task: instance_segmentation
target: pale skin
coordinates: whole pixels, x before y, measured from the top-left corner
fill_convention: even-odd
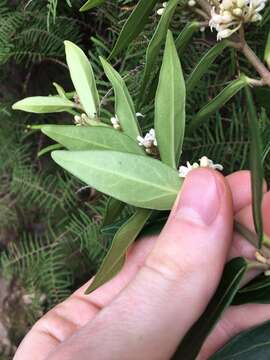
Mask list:
[[[55,360],[88,359],[109,360],[128,359],[165,360],[170,359],[181,339],[205,309],[219,282],[225,261],[236,256],[254,257],[255,249],[244,240],[240,235],[233,232],[233,218],[253,230],[252,220],[250,174],[246,171],[237,172],[225,178],[215,171],[207,169],[192,170],[185,181],[182,192],[177,200],[166,225],[159,236],[141,239],[130,249],[126,264],[121,273],[108,283],[88,296],[83,294],[89,283],[78,290],[66,300],[51,310],[37,322],[24,339],[15,356],[15,360]],[[205,360],[233,336],[250,327],[270,319],[270,306],[249,304],[229,308],[204,344],[198,359]],[[270,235],[270,224],[267,220],[270,215],[270,195],[264,186],[263,214],[266,234]]]

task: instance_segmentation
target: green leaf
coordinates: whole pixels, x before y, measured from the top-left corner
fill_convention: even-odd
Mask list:
[[[59,96],[49,96],[47,97],[39,96],[36,97],[29,97],[24,99],[17,102],[12,106],[13,110],[19,110],[27,112],[36,113],[38,114],[47,113],[63,112],[76,107],[75,103]]]
[[[187,80],[186,84],[187,92],[191,92],[196,86],[202,77],[208,70],[215,60],[223,51],[228,45],[228,42],[225,40],[218,42],[203,56],[190,75]]]
[[[125,206],[125,203],[111,197],[109,199],[106,207],[105,214],[103,222],[103,226],[106,226],[112,224],[121,214]]]
[[[264,59],[267,64],[267,65],[270,70],[270,31],[268,34],[265,50],[264,55]]]
[[[66,57],[72,81],[78,96],[86,114],[91,118],[95,118],[98,112],[99,102],[99,96],[97,91],[96,84],[92,67],[88,59],[82,50],[76,45],[69,41],[64,41],[65,45]]]
[[[260,275],[249,283],[246,286],[239,290],[233,302],[234,305],[240,305],[250,303],[266,304],[270,304],[270,276]]]
[[[41,127],[41,131],[46,135],[70,150],[111,150],[127,152],[144,155],[144,150],[139,146],[137,142],[133,140],[124,134],[110,127],[106,128],[102,127],[83,127],[64,125],[45,125]]]
[[[103,4],[106,0],[88,0],[80,9],[81,12],[87,11],[93,8]]]
[[[204,342],[224,312],[231,303],[240,285],[240,283],[247,269],[247,264],[243,258],[235,258],[228,263],[225,267],[222,278],[217,290],[205,311],[200,318],[186,335],[177,350],[173,359],[178,359],[193,360],[197,357]]]
[[[189,129],[190,133],[195,129],[201,124],[204,119],[209,118],[210,115],[221,108],[227,102],[242,89],[249,84],[249,78],[242,74],[239,78],[233,81],[226,87],[212,100],[203,107],[195,116],[191,122]]]
[[[162,66],[161,68],[159,81],[155,103],[155,128],[158,146],[160,153],[162,162],[176,169],[182,150],[185,128],[185,102],[186,98],[185,85],[180,62],[175,46],[173,37],[171,32],[169,30],[168,32]]]
[[[54,81],[53,85],[55,88],[57,92],[60,97],[65,99],[67,98],[66,95],[65,91],[62,86],[55,82]]]
[[[136,113],[133,102],[126,85],[124,81],[119,74],[106,60],[101,57],[100,59],[104,69],[105,73],[112,85],[114,89],[115,95],[115,112],[117,116],[120,123],[121,127],[126,134],[135,139],[140,135],[140,132],[138,123]]]
[[[122,201],[137,207],[161,210],[167,210],[171,209],[179,191],[183,180],[179,178],[178,172],[157,160],[149,157],[113,151],[79,151],[75,152],[67,151],[57,151],[52,153],[52,157],[58,164],[88,185],[104,193]]]
[[[270,320],[261,325],[248,330],[248,331],[243,332],[236,336],[221,349],[212,356],[209,360],[269,360],[270,356]]]
[[[142,101],[145,94],[146,89],[151,82],[153,77],[153,69],[155,68],[159,53],[164,42],[169,26],[171,20],[177,6],[180,0],[169,0],[159,22],[155,32],[148,46],[146,56],[146,62],[142,82],[141,88],[140,92],[142,97],[140,100]]]
[[[87,294],[95,290],[111,279],[115,275],[116,269],[119,271],[120,264],[123,264],[128,249],[136,239],[145,224],[151,215],[151,211],[143,209],[137,209],[135,213],[127,222],[123,224],[117,232],[113,240],[112,245],[91,285],[86,291]]]
[[[118,54],[124,49],[141,33],[145,25],[149,19],[150,14],[158,0],[139,0],[136,6],[127,20],[122,29],[115,45],[111,53],[109,59],[115,56]]]
[[[181,56],[186,48],[195,32],[197,32],[200,28],[201,27],[200,23],[196,21],[192,21],[191,23],[187,23],[183,30],[181,32],[178,36],[175,41],[175,44],[178,54]]]
[[[54,144],[49,146],[48,146],[44,148],[40,151],[38,153],[38,157],[40,157],[46,154],[51,152],[52,151],[61,149],[64,147],[60,144]]]
[[[252,202],[253,216],[255,228],[256,232],[258,236],[259,244],[258,243],[259,249],[262,245],[263,235],[262,204],[263,194],[262,190],[263,188],[264,174],[262,156],[262,142],[260,136],[260,132],[258,124],[258,119],[256,111],[250,89],[246,87],[245,91],[247,102],[248,118],[250,142],[250,165],[251,171],[252,193]]]

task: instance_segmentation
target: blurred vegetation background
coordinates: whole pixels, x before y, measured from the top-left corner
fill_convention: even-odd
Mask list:
[[[72,115],[63,114],[44,116],[37,116],[11,111],[11,105],[17,100],[28,96],[56,94],[53,82],[61,84],[68,92],[73,90],[65,61],[63,41],[70,40],[83,48],[91,60],[95,71],[99,89],[104,96],[103,100],[109,113],[113,113],[113,99],[111,90],[98,60],[99,55],[107,57],[115,42],[123,24],[137,2],[132,0],[107,1],[104,6],[80,14],[79,9],[84,2],[79,0],[32,0],[28,1],[0,0],[0,247],[0,359],[8,359],[28,329],[38,317],[64,298],[94,274],[109,246],[113,235],[130,210],[125,208],[115,225],[103,227],[102,220],[108,200],[93,189],[82,189],[83,185],[55,165],[48,154],[38,157],[40,150],[51,143],[45,136],[26,127],[31,124],[48,123],[73,124]],[[185,140],[183,161],[196,161],[205,154],[217,163],[223,164],[227,173],[248,167],[248,131],[245,107],[240,93],[209,119],[205,125]],[[254,71],[240,55],[230,48],[225,50],[187,99],[188,121],[207,102],[220,92],[224,86],[241,72],[255,77]],[[112,61],[113,66],[123,75],[134,98],[138,95],[140,81],[144,64],[146,47],[158,21],[158,15],[154,12],[142,35],[122,54]],[[215,42],[215,35],[208,30],[196,34],[185,51],[180,55],[185,75],[189,74],[203,55]],[[270,89],[257,88],[256,93],[256,104],[261,115],[260,124],[264,145],[265,168],[269,171],[270,107],[269,99]],[[269,4],[260,26],[252,26],[247,35],[248,42],[261,58],[270,24],[270,9]],[[176,36],[191,18],[184,2],[174,17],[171,27]],[[153,125],[153,102],[150,92],[144,95],[148,100],[142,108],[136,110],[144,114],[143,125],[146,131]]]

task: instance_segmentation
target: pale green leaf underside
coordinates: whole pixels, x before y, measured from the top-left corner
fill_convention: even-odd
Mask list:
[[[100,59],[104,69],[105,73],[112,85],[114,90],[115,96],[115,112],[121,125],[121,127],[126,134],[135,139],[136,139],[140,132],[135,109],[134,104],[124,81],[120,75],[106,60],[101,57]]]
[[[49,137],[61,144],[69,150],[111,150],[120,151],[143,155],[145,154],[143,149],[138,144],[138,143],[124,134],[112,128],[97,127],[79,127],[70,125],[45,125],[41,127],[41,131]]]
[[[95,290],[111,279],[115,275],[115,270],[116,268],[119,272],[121,269],[120,265],[125,263],[124,262],[127,250],[136,239],[151,214],[151,210],[141,209],[137,209],[135,214],[125,223],[120,227],[115,236],[111,247],[102,264],[93,282],[87,290],[86,293],[89,293]]]
[[[167,210],[171,209],[181,187],[183,180],[179,178],[177,171],[158,161],[149,157],[113,151],[56,151],[52,153],[53,159],[61,166],[75,176],[90,186],[95,188],[100,191],[117,199],[137,207],[160,210]]]
[[[95,117],[98,111],[99,101],[99,97],[96,86],[93,70],[91,65],[88,59],[82,50],[76,45],[69,41],[65,41],[65,45],[66,57],[72,81],[78,96],[83,107],[85,111],[89,117]]]
[[[169,30],[167,37],[162,66],[161,68],[155,103],[155,127],[158,145],[162,161],[172,167],[176,168],[181,154],[185,128],[185,102],[186,94],[185,85],[180,62],[175,46],[172,34]]]
[[[12,106],[13,110],[19,110],[27,112],[40,114],[44,113],[48,113],[63,112],[71,109],[75,107],[75,105],[73,102],[63,98],[59,96],[38,96],[34,97],[29,97],[24,99],[17,102]]]

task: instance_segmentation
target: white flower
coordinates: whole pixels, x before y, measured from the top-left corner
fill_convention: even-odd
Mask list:
[[[121,128],[120,123],[118,118],[116,114],[115,116],[110,119],[113,126],[116,130],[122,129]]]
[[[211,30],[214,29],[217,31],[217,40],[220,40],[224,38],[230,37],[234,32],[238,31],[243,24],[247,23],[260,21],[262,18],[261,14],[259,14],[264,8],[266,4],[267,0],[217,0],[211,10],[211,17],[209,23]]]
[[[195,169],[200,167],[203,168],[209,168],[221,171],[223,171],[223,166],[219,164],[214,164],[213,161],[205,156],[204,156],[199,160],[199,164],[197,163],[193,163],[191,166],[190,162],[187,162],[187,166],[180,166],[179,171],[179,175],[181,178],[185,178],[192,169]]]
[[[144,136],[146,137],[139,136],[138,135],[137,140],[139,144],[139,145],[145,147],[147,149],[149,149],[153,147],[153,146],[157,146],[157,142],[155,134],[155,130],[153,129],[152,129]]]
[[[164,12],[167,5],[167,2],[163,2],[162,4],[162,8],[160,8],[157,10],[157,14],[160,16],[162,16]]]
[[[145,115],[141,114],[143,113],[137,112],[136,115],[138,117],[145,117]]]

